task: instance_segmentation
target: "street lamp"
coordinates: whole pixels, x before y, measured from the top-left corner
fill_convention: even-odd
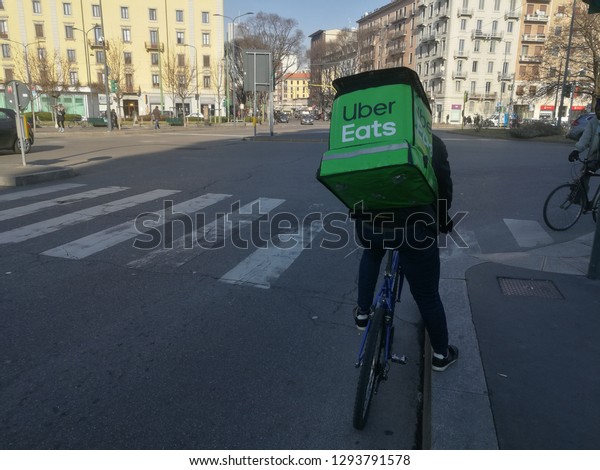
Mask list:
[[[35,44],[39,44],[45,42],[45,39],[40,39],[34,42],[30,43],[23,43],[6,38],[3,38],[4,41],[6,41],[21,45],[24,49],[24,54],[25,64],[27,79],[27,84],[30,89],[32,88],[31,77],[29,65],[27,48],[31,45]],[[32,110],[32,117],[34,132],[36,128],[35,109],[35,105],[34,107],[35,100],[32,100],[31,104]]]
[[[110,97],[108,77],[109,73],[108,62],[107,58],[106,35],[104,26],[103,9],[102,0],[99,1],[100,7],[100,12],[102,35],[102,44],[104,59],[104,80],[107,110],[106,111],[107,124],[108,132],[112,132],[112,121],[111,116]]]
[[[96,24],[86,31],[80,28],[74,27],[71,29],[75,30],[80,31],[84,33],[86,61],[86,68],[88,85],[91,93],[91,77],[89,57],[88,40],[88,36],[89,32],[100,27]]]
[[[194,49],[195,57],[195,76],[196,92],[195,97],[197,104],[197,108],[198,118],[199,120],[200,113],[199,96],[198,75],[198,57],[197,50],[196,46],[188,44],[183,44],[184,47],[190,47]]]
[[[253,15],[253,12],[247,12],[232,18],[228,16],[216,13],[212,16],[217,16],[229,19],[232,24],[232,43],[233,47],[234,65],[235,63],[235,22],[240,18],[249,15]],[[235,80],[233,86],[233,91],[232,98],[234,121],[235,126],[237,121],[236,108],[236,97]]]

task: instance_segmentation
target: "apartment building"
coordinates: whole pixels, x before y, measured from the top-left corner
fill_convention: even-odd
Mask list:
[[[430,101],[434,122],[460,123],[464,117],[477,115],[488,116],[499,111],[507,113],[517,112],[522,118],[539,118],[555,112],[555,96],[533,99],[537,90],[527,79],[535,67],[539,67],[544,42],[552,27],[552,19],[564,9],[565,0],[394,0],[358,19],[358,54],[361,71],[400,66],[410,67],[419,74]],[[573,109],[582,107],[580,103],[575,103]]]
[[[297,71],[297,72],[286,74],[277,85],[274,94],[274,105],[276,110],[289,112],[306,109],[308,105],[309,95],[309,86],[311,74],[307,71]]]
[[[23,81],[41,93],[35,101],[36,110],[48,110],[58,102],[63,103],[69,113],[96,116],[107,108],[107,95],[112,108],[117,108],[122,116],[147,114],[156,106],[166,111],[207,114],[221,108],[223,74],[219,72],[224,54],[224,19],[214,14],[223,15],[223,0],[204,0],[200,2],[184,0],[70,0],[18,0],[0,2],[0,80],[3,84],[11,80]],[[190,91],[184,99],[174,93],[173,82],[188,82]],[[39,83],[43,81],[55,82],[51,93]],[[41,64],[52,64],[42,75],[36,67]],[[4,94],[0,92],[0,105],[4,106]]]

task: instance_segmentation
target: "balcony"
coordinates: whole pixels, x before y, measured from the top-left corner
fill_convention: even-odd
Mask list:
[[[405,44],[401,44],[399,45],[393,46],[389,48],[388,49],[388,53],[391,57],[396,56],[404,54],[406,48]]]
[[[536,14],[529,14],[525,16],[524,20],[525,22],[542,23],[548,23],[549,19],[549,17],[545,14],[541,12],[536,12]]]
[[[91,50],[101,50],[105,48],[107,49],[105,50],[109,50],[109,41],[103,41],[95,39],[93,40],[88,40],[88,45]]]
[[[153,51],[157,51],[164,52],[164,43],[149,42],[145,42],[145,48],[147,52]]]
[[[503,32],[495,31],[472,30],[472,36],[471,34],[472,39],[477,39],[490,40],[494,39],[497,40],[501,40],[503,37]]]
[[[470,92],[468,98],[469,96],[469,100],[474,100],[489,101],[496,100],[497,94],[496,92],[490,93],[480,93]]]
[[[505,20],[512,19],[518,20],[520,18],[520,14],[518,11],[512,10],[506,12],[504,18],[505,16]]]
[[[542,61],[542,57],[530,56],[523,55],[519,56],[519,62],[532,63],[541,63]]]
[[[457,79],[466,79],[468,74],[467,73],[466,71],[453,71],[452,74],[452,79],[456,80]]]
[[[498,72],[498,80],[499,82],[506,81],[512,81],[514,78],[514,74],[510,73],[506,73]]]
[[[544,34],[524,34],[522,37],[523,42],[538,42],[542,43],[546,41],[546,35]]]
[[[437,16],[442,19],[447,18],[449,18],[449,12],[447,7],[441,7],[439,11]]]
[[[445,77],[445,72],[442,70],[437,70],[439,71],[434,71],[432,74],[432,79],[441,79]]]
[[[464,17],[462,16],[472,17],[473,15],[473,9],[471,9],[459,8],[457,14],[458,17]]]
[[[426,8],[426,0],[417,0],[416,3],[417,8]]]
[[[469,51],[461,50],[455,50],[453,55],[454,57],[454,59],[463,58],[463,59],[467,59],[469,55]]]
[[[406,36],[406,31],[402,30],[397,30],[399,31],[394,31],[389,38],[391,40],[395,40],[403,37]]]

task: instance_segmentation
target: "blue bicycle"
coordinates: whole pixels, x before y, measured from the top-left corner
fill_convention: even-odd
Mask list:
[[[395,305],[400,299],[404,277],[399,261],[399,255],[397,251],[389,250],[387,260],[383,283],[374,303],[371,316],[362,337],[356,368],[360,369],[353,415],[353,424],[356,429],[363,429],[366,423],[373,395],[377,393],[379,384],[388,378],[390,363],[406,364],[406,356],[398,356],[392,353],[394,330],[393,321]]]

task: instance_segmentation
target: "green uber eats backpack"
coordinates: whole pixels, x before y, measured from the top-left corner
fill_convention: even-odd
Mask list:
[[[323,156],[316,178],[351,210],[377,211],[434,204],[437,198],[437,183],[431,160],[432,152],[431,113],[426,95],[417,74],[409,68],[400,67],[362,73],[337,79],[332,83],[337,92],[333,104],[330,126],[329,149]]]

